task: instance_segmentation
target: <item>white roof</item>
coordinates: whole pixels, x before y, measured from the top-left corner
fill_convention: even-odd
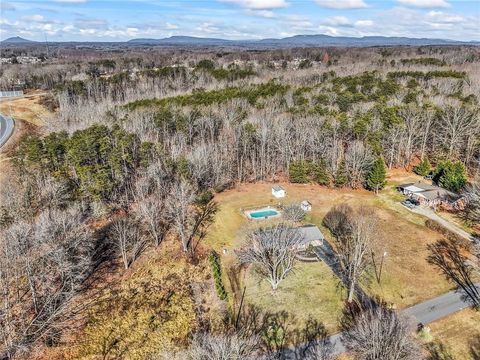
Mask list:
[[[425,190],[425,189],[420,188],[414,185],[412,185],[405,187],[404,190],[405,191],[417,193],[415,192],[421,192]]]

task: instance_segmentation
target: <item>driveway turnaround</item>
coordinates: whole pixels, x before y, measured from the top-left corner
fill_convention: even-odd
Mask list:
[[[14,123],[13,119],[0,114],[0,147],[2,147],[8,140],[12,134],[13,132],[14,127]]]

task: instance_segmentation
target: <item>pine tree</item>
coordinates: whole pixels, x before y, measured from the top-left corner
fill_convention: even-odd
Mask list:
[[[295,183],[307,183],[309,182],[308,173],[308,165],[305,161],[297,160],[299,161],[295,161],[291,162],[289,169],[289,178],[290,182]]]
[[[349,180],[345,162],[343,159],[340,163],[335,176],[335,186],[338,187],[342,187],[346,186]]]
[[[326,163],[322,158],[319,163],[315,166],[313,175],[316,182],[321,185],[328,186],[330,185],[330,176],[328,172]]]
[[[374,162],[368,172],[366,179],[366,184],[368,189],[373,191],[376,193],[385,186],[386,182],[386,169],[384,161],[382,157],[378,157]]]
[[[439,163],[433,175],[433,181],[442,187],[453,192],[458,192],[463,189],[467,182],[466,171],[464,164],[460,161],[453,162],[449,160],[447,161]]]
[[[414,172],[419,175],[422,176],[426,176],[430,174],[431,170],[431,165],[428,160],[427,158],[424,158],[419,164],[418,166],[414,167]]]

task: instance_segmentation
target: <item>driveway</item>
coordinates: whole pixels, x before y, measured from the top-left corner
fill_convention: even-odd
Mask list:
[[[14,127],[14,123],[13,119],[0,114],[0,147],[2,147],[8,140],[12,134],[13,132]]]
[[[473,236],[456,225],[443,218],[438,215],[431,209],[420,206],[417,206],[410,210],[426,217],[439,223],[446,228],[456,234],[470,241],[474,242],[477,240]]]

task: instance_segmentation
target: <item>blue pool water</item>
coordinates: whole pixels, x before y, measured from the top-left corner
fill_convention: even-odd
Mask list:
[[[249,216],[254,219],[263,218],[273,216],[275,216],[279,214],[278,211],[270,209],[268,210],[264,210],[256,211],[249,213]]]

